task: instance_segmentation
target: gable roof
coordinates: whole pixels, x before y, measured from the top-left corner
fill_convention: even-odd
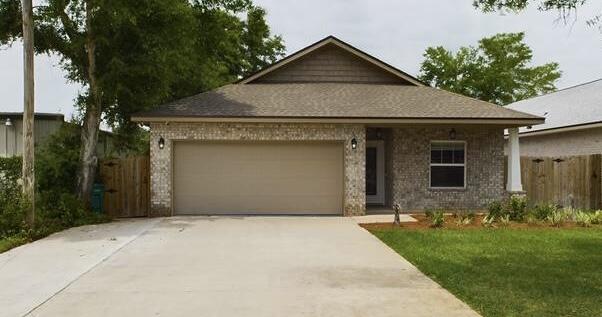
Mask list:
[[[320,49],[330,45],[333,45],[388,73],[410,84],[418,86],[424,86],[426,85],[416,78],[386,63],[331,35],[296,52],[257,72],[242,79],[237,82],[239,84],[247,84],[252,83],[265,76]]]
[[[507,108],[532,114],[546,118],[545,123],[540,125],[529,128],[521,128],[519,132],[523,134],[542,133],[545,131],[550,133],[557,132],[566,128],[587,128],[593,125],[602,123],[602,79],[592,81],[547,94],[509,104]]]
[[[285,122],[343,122],[366,123],[439,123],[466,124],[500,124],[506,127],[532,125],[543,123],[544,118],[508,109],[489,103],[431,87],[422,83],[415,78],[335,38],[330,36],[236,83],[163,105],[153,110],[135,114],[131,120],[141,122],[196,121]],[[327,46],[355,56],[372,67],[378,68],[378,74],[368,71],[363,75],[365,80],[372,74],[378,77],[386,73],[385,79],[395,77],[394,82],[359,82],[355,80],[340,82],[329,81],[330,77],[326,75],[327,80],[321,80],[300,82],[288,80],[264,81],[269,76],[285,69],[285,65],[305,57],[310,60],[319,61],[309,54]],[[328,65],[320,63],[312,70],[323,74]],[[342,62],[357,65],[355,59]],[[350,71],[354,72],[363,67],[359,66]]]
[[[451,122],[476,123],[496,123],[512,125],[520,125],[537,124],[543,121],[540,117],[506,109],[500,106],[433,88],[421,86],[378,85],[339,83],[294,83],[286,84],[228,85],[211,91],[175,101],[148,112],[138,113],[134,119],[138,121],[194,121],[197,117],[205,121],[210,118],[222,120],[229,119],[253,119],[257,120],[276,119],[280,121],[293,120],[304,120],[309,121],[319,119],[332,121],[384,123],[389,122]]]

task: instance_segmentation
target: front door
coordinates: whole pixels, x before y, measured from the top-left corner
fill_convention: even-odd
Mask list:
[[[379,140],[377,141],[366,141],[366,166],[365,170],[366,174],[366,204],[384,205],[385,201],[384,161],[384,141]]]

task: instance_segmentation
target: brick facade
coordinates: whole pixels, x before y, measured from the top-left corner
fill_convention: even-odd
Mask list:
[[[503,130],[498,128],[456,128],[456,140],[465,140],[467,145],[466,162],[466,189],[429,189],[430,151],[430,140],[446,140],[449,136],[449,128],[384,128],[379,135],[385,140],[386,205],[399,204],[404,212],[423,210],[427,208],[460,208],[481,209],[486,207],[491,201],[501,199],[505,196],[504,183],[504,145]],[[348,216],[365,214],[365,152],[366,128],[359,124],[293,124],[217,123],[152,123],[151,128],[150,148],[151,166],[151,216],[168,216],[173,214],[172,171],[173,142],[180,140],[219,140],[298,141],[341,141],[344,145],[344,215]],[[164,149],[159,149],[158,142],[162,136],[165,141]],[[357,141],[357,149],[352,150],[350,144],[354,137]]]
[[[399,204],[404,212],[423,210],[427,208],[434,208],[457,209],[461,208],[474,209],[484,209],[492,201],[504,198],[506,194],[504,187],[504,146],[503,129],[482,127],[460,129],[456,127],[456,140],[466,140],[466,188],[460,189],[435,189],[429,188],[430,158],[430,141],[435,140],[448,140],[450,128],[392,128],[386,136],[387,151],[386,160],[388,205]]]
[[[174,141],[183,140],[225,140],[292,141],[341,141],[344,145],[344,214],[348,216],[364,214],[365,207],[365,128],[361,125],[309,124],[254,124],[232,123],[176,123],[164,124],[152,123],[151,128],[150,148],[151,168],[151,216],[169,216],[173,214],[172,205],[173,201],[172,184],[172,145]],[[158,142],[162,136],[165,141],[164,149],[159,149]],[[350,144],[354,137],[357,141],[357,149],[352,150]]]

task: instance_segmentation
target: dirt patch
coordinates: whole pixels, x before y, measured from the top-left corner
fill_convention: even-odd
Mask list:
[[[368,230],[391,229],[438,229],[432,227],[431,220],[423,214],[412,214],[410,215],[418,221],[414,222],[402,222],[399,227],[392,223],[374,223],[360,224],[360,226]],[[468,229],[483,228],[482,220],[486,216],[482,214],[477,214],[470,224],[459,224],[458,221],[459,218],[452,215],[445,215],[443,228],[464,229]],[[511,222],[507,225],[497,222],[490,227],[500,228],[504,227],[511,228],[555,228],[557,227],[544,222],[535,223]],[[562,228],[570,228],[579,227],[576,223],[570,222],[566,222],[559,227]],[[595,225],[591,227],[596,227],[600,225]]]

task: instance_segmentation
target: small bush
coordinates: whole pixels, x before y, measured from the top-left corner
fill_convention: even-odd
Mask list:
[[[434,227],[442,227],[444,224],[444,214],[442,210],[438,210],[434,212],[431,218],[431,226]]]
[[[589,213],[580,210],[575,212],[574,217],[575,221],[579,226],[586,227],[590,227],[595,214]]]
[[[541,220],[546,220],[550,214],[554,213],[558,209],[556,205],[551,204],[547,204],[545,205],[536,205],[530,212],[536,219]]]
[[[456,225],[461,226],[463,226],[471,224],[474,220],[476,216],[474,212],[470,211],[462,210],[463,211],[458,211],[454,213],[454,217],[456,218]]]
[[[592,224],[602,224],[602,210],[596,210],[592,216]]]
[[[567,212],[561,209],[558,209],[550,214],[547,218],[547,220],[550,224],[554,226],[559,227],[563,224],[564,224],[567,219]]]
[[[481,224],[486,227],[493,227],[496,218],[494,215],[490,214],[488,214],[481,220]]]
[[[494,201],[488,205],[488,215],[492,216],[493,218],[497,218],[503,216],[503,206],[501,202],[499,201]]]
[[[429,208],[430,209],[425,209],[425,211],[424,212],[426,217],[430,219],[431,218],[432,218],[434,214],[434,210]]]
[[[505,215],[499,218],[499,221],[501,225],[505,227],[509,226],[511,221],[510,219],[510,215],[508,214]]]
[[[527,213],[527,200],[525,196],[513,196],[509,199],[508,199],[503,209],[503,215],[508,215],[511,220],[518,221],[522,221]]]

